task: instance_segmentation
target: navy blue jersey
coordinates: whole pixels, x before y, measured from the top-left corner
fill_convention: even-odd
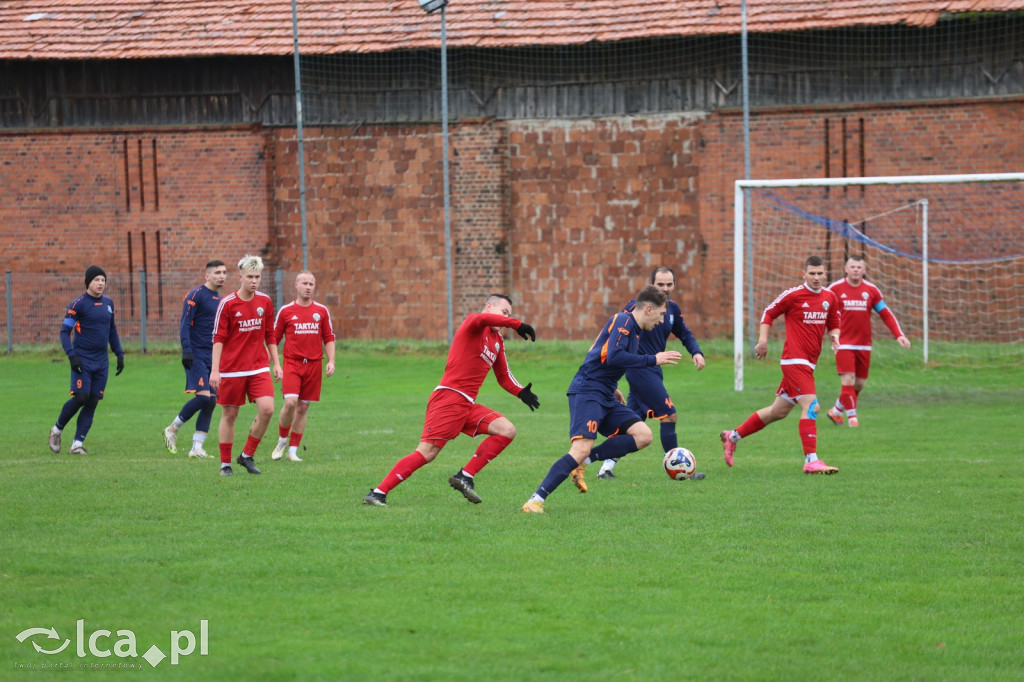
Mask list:
[[[203,285],[192,289],[184,299],[179,331],[182,353],[190,353],[206,356],[212,356],[214,323],[221,298],[219,292],[210,290],[207,286]]]
[[[608,320],[570,384],[567,394],[587,392],[596,392],[613,395],[619,380],[628,368],[654,366],[658,363],[654,354],[638,354],[638,347],[642,331],[631,313],[618,313]]]
[[[105,367],[109,365],[107,346],[119,357],[124,355],[116,328],[113,300],[105,296],[97,297],[84,293],[70,304],[60,330],[60,341],[67,356],[76,355],[83,361],[83,365],[100,366]]]
[[[691,356],[698,354],[703,354],[693,334],[685,324],[679,305],[675,302],[670,300],[663,320],[650,331],[644,331],[640,339],[639,352],[645,354],[655,354],[666,350],[669,335],[674,334],[682,343]],[[627,303],[622,312],[630,313],[634,310],[636,303],[635,299]]]

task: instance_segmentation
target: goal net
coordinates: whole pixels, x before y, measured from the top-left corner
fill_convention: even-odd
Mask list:
[[[735,185],[734,337],[735,389],[743,390],[743,360],[752,354],[761,312],[782,291],[800,283],[804,259],[813,254],[824,258],[831,283],[843,277],[844,263],[849,256],[862,256],[867,262],[867,279],[879,287],[913,345],[909,352],[899,348],[878,315],[873,315],[872,370],[899,365],[960,364],[970,366],[1006,366],[1024,363],[1024,207],[1024,174],[998,174],[737,181]],[[818,368],[835,369],[827,349]],[[779,332],[774,333],[775,344],[781,344]]]

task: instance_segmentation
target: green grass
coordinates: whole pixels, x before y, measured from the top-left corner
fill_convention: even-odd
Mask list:
[[[217,477],[217,461],[191,461],[164,451],[160,432],[182,404],[183,373],[175,355],[130,356],[126,372],[110,382],[83,457],[50,454],[44,440],[66,392],[67,362],[53,353],[2,358],[4,455],[0,459],[0,679],[26,679],[15,664],[133,663],[160,677],[181,679],[612,680],[1018,680],[1024,678],[1024,468],[1020,463],[1024,369],[872,369],[881,380],[863,393],[860,430],[820,425],[821,456],[843,470],[830,478],[803,476],[794,416],[741,443],[733,470],[722,464],[717,434],[769,402],[779,375],[776,363],[748,363],[747,392],[733,393],[731,359],[715,355],[704,373],[685,366],[666,370],[680,414],[680,443],[694,450],[706,481],[673,482],[661,471],[658,445],[623,460],[613,481],[591,480],[591,493],[580,496],[569,482],[549,497],[547,516],[527,516],[519,508],[567,446],[566,388],[586,344],[510,344],[511,363],[521,381],[532,381],[543,406],[534,414],[487,379],[480,401],[504,412],[519,427],[517,441],[477,477],[484,504],[471,506],[445,484],[479,442],[462,437],[390,495],[388,509],[364,507],[360,498],[418,441],[426,399],[444,367],[442,346],[397,344],[341,350],[338,375],[325,381],[324,401],[312,408],[302,464],[269,461],[276,418],[257,457],[263,476]],[[209,622],[209,651],[151,667],[140,658],[78,658],[74,640],[63,653],[48,657],[32,649],[72,638],[80,618],[86,632],[132,630],[141,656],[153,644],[168,654],[171,630],[198,632],[201,618]],[[24,628],[53,626],[62,640],[14,638]],[[819,375],[822,402],[833,401],[838,380]],[[113,650],[117,634],[98,643]]]

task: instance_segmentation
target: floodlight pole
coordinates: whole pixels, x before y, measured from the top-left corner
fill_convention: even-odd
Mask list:
[[[307,221],[306,208],[306,192],[304,154],[303,118],[299,42],[298,35],[297,0],[292,0],[293,55],[295,86],[295,103],[297,130],[297,140],[299,183],[299,193],[302,255],[302,270],[308,269]]]
[[[453,277],[450,217],[450,180],[449,159],[448,98],[446,22],[446,7],[449,0],[417,0],[421,8],[430,15],[440,9],[441,23],[441,46],[440,50],[441,66],[441,107],[442,129],[443,182],[444,222],[447,305],[447,328],[449,345],[453,340]]]
[[[448,91],[447,66],[446,19],[446,2],[441,8],[441,73],[442,97],[443,182],[444,218],[446,277],[448,333],[448,341],[450,345],[453,340],[453,289],[450,205],[449,133]]]

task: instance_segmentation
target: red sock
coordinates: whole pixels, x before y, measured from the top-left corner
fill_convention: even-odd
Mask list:
[[[757,413],[755,412],[744,422],[736,429],[737,433],[742,437],[746,437],[761,430],[766,426]]]
[[[855,413],[856,407],[857,394],[853,386],[842,386],[839,398],[839,401],[842,405],[845,411]]]
[[[817,436],[816,423],[813,419],[800,419],[798,428],[804,454],[816,453]]]
[[[476,452],[462,469],[471,476],[475,476],[480,470],[496,457],[512,442],[512,438],[496,435],[492,435],[485,439],[480,445]]]
[[[286,438],[289,436],[290,426],[286,427],[280,424],[278,429],[280,438]]]
[[[261,439],[256,438],[249,434],[246,443],[242,451],[244,455],[254,456],[255,453],[261,443]]]
[[[427,461],[423,455],[417,451],[413,452],[399,460],[377,488],[386,494],[403,481],[409,478],[413,472],[425,465]]]
[[[219,443],[220,455],[221,463],[225,463],[230,464],[232,460],[232,443]]]
[[[292,432],[290,436],[289,442],[289,446],[297,447],[300,443],[303,436],[303,433]]]

